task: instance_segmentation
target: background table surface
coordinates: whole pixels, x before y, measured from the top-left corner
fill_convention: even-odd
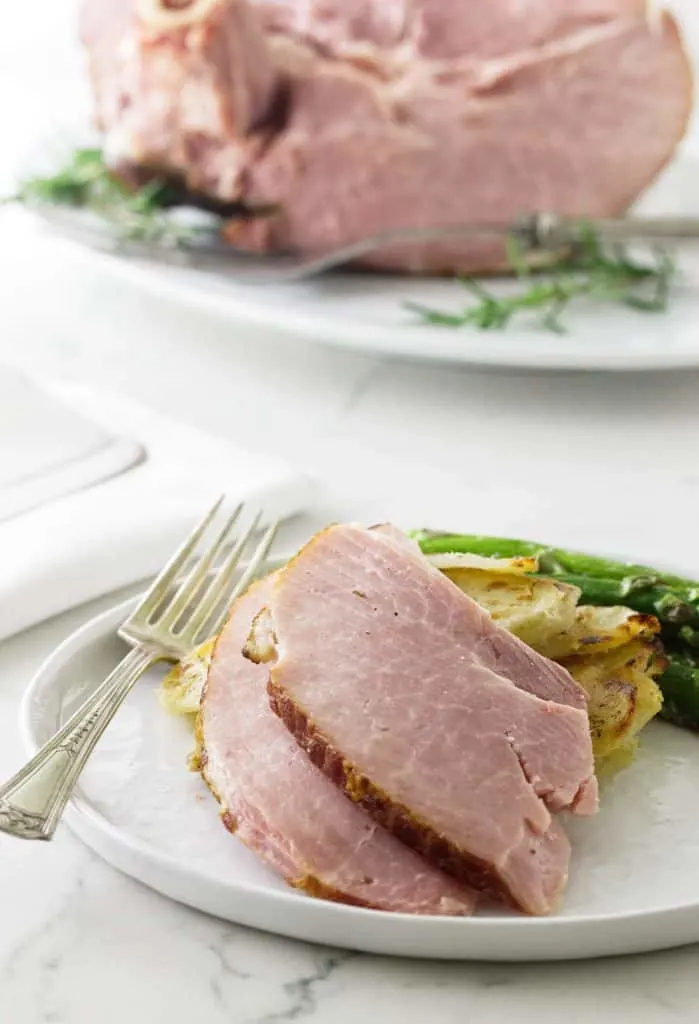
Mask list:
[[[21,218],[6,210],[0,221],[0,358],[39,375],[109,386],[218,433],[288,456],[320,475],[326,486],[323,502],[297,531],[335,514],[528,535],[678,563],[699,573],[696,527],[699,498],[699,373],[628,376],[484,373],[403,364],[334,352],[251,332],[156,301],[109,277],[84,257],[52,242],[28,242]],[[10,1024],[131,1024],[305,1021],[351,1024],[364,1018],[391,1023],[535,1021],[541,1024],[610,1022],[625,1014],[642,1024],[696,1019],[699,978],[696,948],[604,963],[528,966],[410,963],[312,948],[221,923],[165,901],[105,866],[64,831],[51,846],[21,844],[0,836],[0,1021]],[[0,40],[0,175],[8,182],[17,160],[68,105],[79,115],[81,71],[73,41],[73,0],[15,6]],[[48,650],[86,616],[80,609],[0,646],[0,776],[11,772],[21,758],[15,727],[16,707],[26,681]],[[691,0],[678,0],[681,13],[699,26]]]

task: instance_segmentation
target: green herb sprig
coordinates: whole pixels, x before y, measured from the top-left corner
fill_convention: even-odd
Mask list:
[[[507,252],[509,265],[524,287],[514,295],[500,296],[471,277],[463,276],[457,280],[476,301],[454,314],[412,302],[404,305],[425,323],[452,328],[470,326],[483,330],[503,330],[522,314],[533,314],[534,325],[557,334],[567,333],[562,317],[572,302],[580,297],[589,297],[598,301],[618,303],[642,312],[663,312],[667,307],[671,285],[675,272],[675,262],[666,250],[655,250],[647,263],[632,258],[624,246],[616,246],[606,251],[595,231],[588,225],[581,225],[574,253],[558,262],[546,273],[532,272],[523,249],[516,238],[508,238]]]
[[[189,226],[177,223],[167,212],[172,193],[168,184],[160,179],[153,179],[138,190],[131,189],[106,166],[101,149],[82,148],[74,151],[68,163],[53,175],[28,179],[21,184],[16,194],[7,198],[4,202],[18,202],[30,206],[66,206],[86,209],[98,215],[113,228],[116,240],[150,242],[173,246],[178,246],[191,239],[195,229]]]

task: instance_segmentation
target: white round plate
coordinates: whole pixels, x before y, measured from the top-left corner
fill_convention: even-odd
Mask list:
[[[518,961],[598,957],[655,950],[699,941],[699,814],[695,813],[699,783],[699,737],[659,722],[647,728],[637,761],[603,788],[601,810],[595,819],[571,823],[574,852],[570,884],[562,911],[552,918],[531,919],[504,912],[470,919],[425,917],[376,912],[314,899],[288,888],[220,825],[214,800],[197,775],[188,772],[184,762],[193,745],[190,725],[167,715],[157,702],[158,673],[153,672],[138,685],[98,746],[81,779],[79,794],[67,811],[69,825],[93,850],[119,869],[173,899],[234,922],[299,939],[377,953],[429,958]],[[125,653],[114,632],[133,604],[129,601],[97,617],[67,639],[45,662],[29,687],[22,707],[22,730],[29,750],[36,751]]]
[[[699,289],[690,283],[699,279],[693,258],[685,257],[686,276],[678,286],[666,313],[641,313],[612,304],[578,305],[565,314],[569,333],[560,336],[534,327],[512,327],[504,331],[482,331],[471,328],[456,329],[423,325],[404,305],[410,301],[454,312],[470,300],[459,284],[452,280],[334,273],[308,282],[281,286],[241,285],[226,280],[225,276],[193,269],[167,268],[117,256],[90,254],[108,268],[141,287],[189,307],[296,339],[384,356],[483,366],[583,370],[647,370],[699,366]],[[699,193],[695,186],[699,170],[699,161],[688,156],[678,159],[640,203],[640,212],[699,214]],[[513,287],[507,281],[492,285],[501,291]]]

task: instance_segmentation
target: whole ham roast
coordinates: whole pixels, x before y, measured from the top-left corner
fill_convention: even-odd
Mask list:
[[[523,212],[546,211],[582,216],[616,215],[627,209],[669,160],[683,134],[691,109],[691,73],[674,18],[637,0],[83,0],[82,36],[88,51],[98,127],[104,132],[107,156],[117,168],[171,174],[210,199],[267,208],[268,215],[231,223],[229,235],[234,244],[265,251],[288,247],[312,251],[338,246],[385,229],[470,222],[508,223]],[[371,265],[406,271],[496,270],[503,262],[501,245],[469,243],[392,247],[366,258]]]

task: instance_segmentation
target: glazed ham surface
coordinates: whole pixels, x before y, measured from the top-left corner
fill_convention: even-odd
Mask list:
[[[263,251],[291,248],[316,251],[347,244],[374,233],[399,228],[481,222],[502,224],[534,210],[589,217],[620,214],[643,192],[672,155],[689,118],[692,91],[689,65],[673,18],[633,0],[346,0],[84,0],[82,34],[88,53],[98,123],[104,133],[106,153],[116,166],[176,175],[193,190],[219,201],[275,208],[275,214],[230,225],[232,243]],[[494,270],[505,259],[499,243],[471,242],[393,247],[367,257],[369,265],[405,271]]]

